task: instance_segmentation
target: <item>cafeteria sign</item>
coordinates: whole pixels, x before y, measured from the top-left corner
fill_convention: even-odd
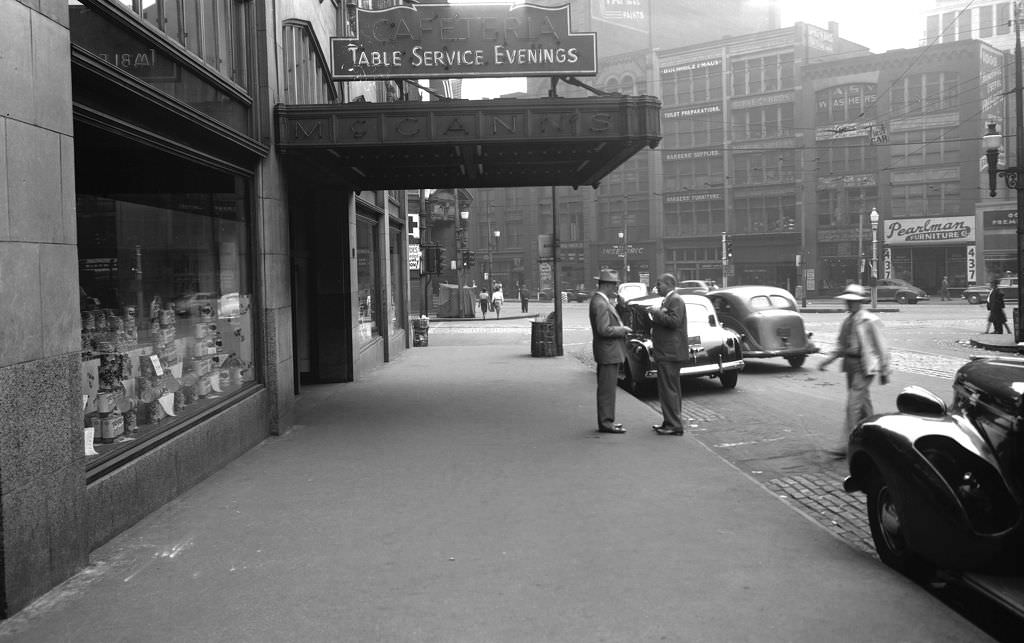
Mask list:
[[[533,5],[489,4],[471,5],[421,4],[416,6],[398,6],[382,10],[357,10],[355,36],[331,38],[332,74],[335,80],[393,79],[583,75],[596,76],[596,34],[570,32],[569,5],[551,8]]]

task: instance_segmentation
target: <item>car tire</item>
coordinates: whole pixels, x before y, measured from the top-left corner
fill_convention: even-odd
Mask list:
[[[976,305],[981,303],[981,299],[980,295],[974,294],[970,294],[967,299],[969,304]]]
[[[787,358],[788,362],[792,368],[798,368],[802,367],[806,360],[806,356],[802,355],[799,356]]]
[[[722,386],[726,389],[733,389],[737,386],[739,371],[737,370],[728,371],[722,372],[719,376]]]
[[[643,381],[642,378],[635,377],[628,361],[624,361],[620,367],[620,371],[622,374],[621,381],[624,389],[635,397],[640,398],[648,396],[651,392],[653,387],[651,383]]]
[[[898,293],[896,296],[897,303],[905,305],[909,303],[909,296],[904,293]]]
[[[916,581],[921,582],[928,579],[933,571],[926,561],[909,549],[902,536],[900,528],[900,518],[891,494],[890,488],[883,477],[876,472],[870,476],[865,486],[870,531],[877,552],[882,562],[895,570]]]

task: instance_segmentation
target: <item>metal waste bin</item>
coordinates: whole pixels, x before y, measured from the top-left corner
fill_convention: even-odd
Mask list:
[[[413,322],[413,346],[428,346],[429,338],[429,319],[415,319]]]
[[[549,322],[533,321],[531,335],[531,356],[536,357],[551,357],[556,355],[554,322]]]

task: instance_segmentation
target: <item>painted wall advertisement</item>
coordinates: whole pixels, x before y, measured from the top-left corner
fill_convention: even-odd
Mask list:
[[[975,220],[973,216],[964,216],[960,217],[942,217],[885,220],[883,228],[883,242],[885,246],[904,245],[943,245],[975,242]]]

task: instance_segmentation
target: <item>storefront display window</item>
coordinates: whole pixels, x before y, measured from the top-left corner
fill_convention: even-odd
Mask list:
[[[380,306],[377,295],[380,293],[377,242],[377,224],[360,216],[357,221],[357,279],[359,315],[358,324],[361,343],[365,344],[381,335]]]
[[[404,292],[401,280],[407,269],[402,262],[402,247],[403,229],[396,227],[389,228],[390,274],[391,281],[389,291],[391,323],[392,332],[401,330],[404,326],[406,315],[404,301],[399,295]]]
[[[77,208],[80,292],[82,322],[81,367],[83,426],[93,445],[86,452],[97,461],[129,450],[188,422],[190,418],[245,390],[256,380],[253,308],[246,179],[125,145],[121,166],[112,168],[95,157],[96,151],[84,143],[76,152]]]

